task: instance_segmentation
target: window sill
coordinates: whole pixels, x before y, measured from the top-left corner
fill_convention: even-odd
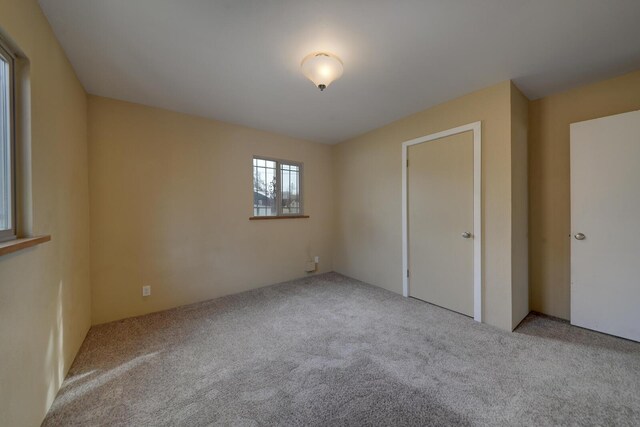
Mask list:
[[[6,255],[15,252],[47,242],[51,240],[51,235],[43,235],[34,237],[20,238],[0,243],[0,256]]]
[[[283,215],[279,216],[253,216],[248,219],[251,220],[267,220],[286,219],[292,219],[309,218],[309,216],[307,215]]]

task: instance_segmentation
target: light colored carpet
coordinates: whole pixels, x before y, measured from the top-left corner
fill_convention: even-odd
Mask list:
[[[640,344],[572,327],[564,322],[538,315],[530,315],[515,333],[504,332],[452,312],[332,273],[263,288],[172,310],[92,327],[43,425],[119,426],[288,425],[640,425]]]

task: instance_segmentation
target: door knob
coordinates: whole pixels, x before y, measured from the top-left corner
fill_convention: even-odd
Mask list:
[[[466,231],[461,234],[461,235],[463,238],[468,239],[472,237],[472,234],[470,232],[466,232]]]
[[[587,237],[582,233],[578,233],[574,235],[574,238],[577,240],[583,240]]]

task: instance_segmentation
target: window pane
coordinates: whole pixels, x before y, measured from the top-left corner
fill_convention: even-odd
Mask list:
[[[11,89],[10,66],[7,60],[0,55],[0,230],[7,230],[12,229],[11,186],[11,148],[11,122],[10,103]]]
[[[302,208],[300,196],[300,176],[299,167],[295,165],[281,164],[282,202],[282,213],[286,215],[297,214],[302,214]]]
[[[262,159],[254,159],[253,177],[254,177],[253,195],[254,205],[254,216],[274,216],[278,214],[276,203],[277,195],[276,168],[276,162]]]

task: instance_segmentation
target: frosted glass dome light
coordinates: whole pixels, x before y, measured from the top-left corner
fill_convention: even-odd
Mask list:
[[[343,63],[337,56],[328,53],[320,52],[318,53],[313,53],[305,57],[301,64],[302,73],[318,87],[322,91],[334,81],[342,76],[343,72]]]

